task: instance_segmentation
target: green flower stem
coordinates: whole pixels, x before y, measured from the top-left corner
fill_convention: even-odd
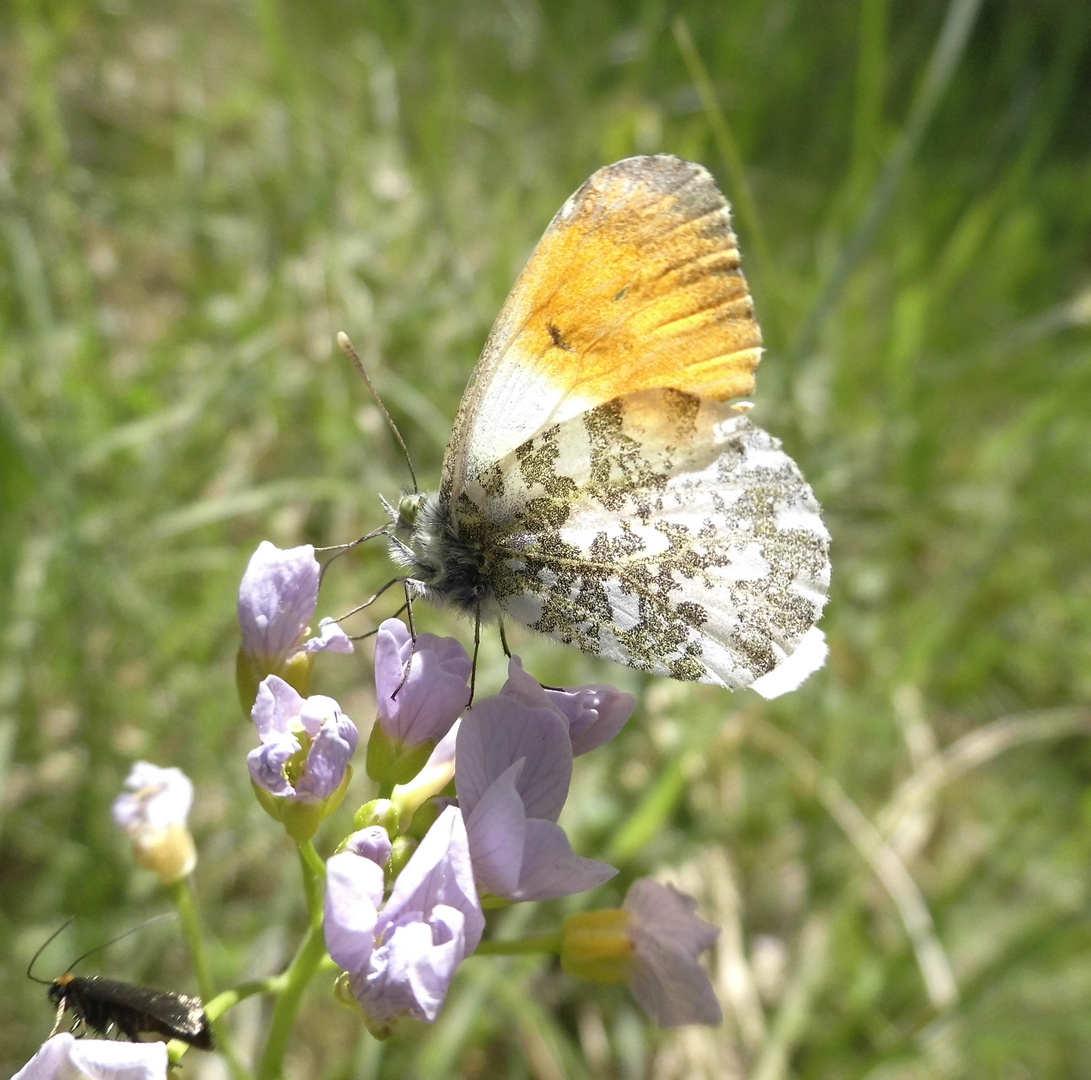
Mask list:
[[[279,993],[287,983],[286,973],[245,983],[219,994],[205,1003],[205,1013],[215,1030],[217,1021],[231,1008],[245,998],[259,994],[272,994]],[[173,1040],[168,1044],[171,1066],[177,1066],[190,1047],[179,1040]],[[250,1080],[250,1073],[229,1057],[228,1063],[235,1080]]]
[[[310,928],[291,964],[283,976],[284,982],[275,1003],[268,1039],[257,1073],[258,1080],[276,1080],[283,1075],[283,1063],[295,1018],[307,986],[325,958],[325,943],[322,926],[320,922]]]
[[[560,955],[563,935],[558,933],[546,934],[505,941],[482,941],[475,951],[475,955],[511,955],[536,953]]]
[[[299,844],[299,850],[305,891],[312,928],[321,925],[323,916],[324,894],[324,885],[326,878],[326,868],[325,863],[316,851],[312,841],[304,841]]]
[[[213,987],[191,879],[187,876],[167,887],[178,913],[186,940],[201,996],[206,1002],[213,997]]]
[[[221,993],[206,1004],[205,1010],[210,1020],[218,1019],[242,1000],[260,994],[278,994],[287,986],[287,972],[278,975],[244,983]]]
[[[267,1042],[257,1073],[258,1080],[277,1080],[282,1074],[284,1058],[298,1009],[307,986],[327,957],[323,929],[324,889],[327,868],[310,840],[299,843],[300,864],[310,920],[310,927],[293,960],[276,987],[277,998],[273,1013]]]
[[[214,989],[191,877],[187,876],[167,887],[178,913],[195,972],[201,997],[206,1004],[205,1010],[216,1040],[217,1047],[222,1054],[234,1080],[248,1080],[249,1074],[235,1055],[225,1027],[219,1023],[220,1012],[213,1012],[209,1003],[213,998]],[[176,1056],[179,1061],[184,1051],[184,1044]]]

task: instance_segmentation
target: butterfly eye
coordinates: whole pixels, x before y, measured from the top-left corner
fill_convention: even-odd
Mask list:
[[[402,496],[398,504],[398,519],[396,524],[400,528],[412,528],[416,523],[423,501],[423,496],[418,493],[410,493]]]

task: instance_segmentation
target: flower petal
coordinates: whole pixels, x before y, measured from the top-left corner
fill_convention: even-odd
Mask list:
[[[524,764],[521,760],[508,769],[491,785],[465,820],[475,879],[479,889],[506,898],[514,899],[519,886],[527,828],[525,809],[516,789],[516,780]]]
[[[327,617],[320,621],[318,635],[307,640],[302,647],[305,652],[317,652],[328,651],[337,653],[350,654],[354,652],[354,645],[350,636],[332,619]]]
[[[470,955],[476,948],[484,928],[484,919],[475,885],[466,830],[462,814],[457,807],[451,806],[444,810],[433,824],[396,880],[387,904],[383,908],[380,927],[394,923],[404,911],[428,913],[439,904],[455,907],[466,915],[466,955]]]
[[[372,825],[350,834],[343,843],[343,850],[372,861],[381,867],[385,866],[392,852],[392,843],[386,829],[378,825]]]
[[[549,821],[529,820],[526,826],[526,840],[518,890],[512,899],[523,900],[548,899],[570,895],[594,888],[615,876],[619,872],[607,864],[575,855],[566,835],[561,827]]]
[[[552,706],[532,707],[511,696],[500,695],[476,701],[463,717],[456,746],[456,786],[463,813],[469,814],[492,782],[517,761],[525,759],[526,764],[518,778],[517,788],[523,801],[527,817],[556,821],[568,795],[572,770],[572,748],[566,721]]]
[[[356,748],[357,734],[355,726],[336,709],[335,716],[321,726],[314,738],[308,755],[304,772],[297,785],[297,794],[317,800],[327,799],[336,791],[344,779],[346,767]]]
[[[382,900],[384,885],[384,872],[375,862],[348,852],[333,855],[327,862],[327,876],[324,931],[328,951],[335,962],[351,973],[363,970],[370,961],[374,947],[378,905]]]
[[[160,830],[186,822],[193,800],[193,784],[179,768],[161,768],[144,761],[138,761],[132,766],[124,785],[127,790],[115,800],[112,809],[115,822],[128,832],[147,829]]]
[[[247,757],[247,764],[252,780],[258,785],[276,796],[291,796],[295,794],[295,788],[289,783],[284,774],[284,768],[287,763],[301,748],[300,744],[293,736],[285,735],[276,739],[268,741],[250,751]]]
[[[291,685],[276,675],[269,675],[260,683],[251,713],[251,718],[263,742],[290,733],[292,719],[298,717],[305,700]]]
[[[696,916],[696,900],[671,887],[647,878],[636,880],[628,891],[622,907],[633,916],[631,934],[636,954],[636,963],[629,985],[638,1005],[663,1028],[695,1023],[715,1025],[722,1021],[722,1012],[708,975],[698,962],[698,955],[715,942],[721,930]]]
[[[397,619],[389,619],[382,624],[376,639],[375,662],[378,718],[387,736],[397,742],[410,747],[426,742],[441,740],[467,705],[470,694],[468,682],[472,667],[471,659],[459,641],[430,634],[419,634],[414,641],[404,623]]]
[[[314,548],[309,545],[283,550],[264,540],[251,558],[241,581],[238,602],[238,612],[245,653],[268,660],[270,668],[277,666],[296,648],[316,608],[320,568],[314,557]]]
[[[168,1057],[166,1044],[162,1042],[134,1042],[92,1039],[77,1039],[69,1032],[63,1032],[48,1039],[29,1062],[13,1076],[12,1080],[115,1080],[166,1080]]]
[[[578,756],[607,743],[619,733],[634,711],[637,699],[608,685],[597,684],[561,690],[545,690],[548,699],[568,720],[574,756]]]

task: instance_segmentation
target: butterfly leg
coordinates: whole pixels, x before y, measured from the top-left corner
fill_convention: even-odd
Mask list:
[[[368,608],[388,590],[393,586],[399,583],[403,583],[408,579],[397,577],[389,581],[383,586],[370,598],[361,604],[342,615],[335,621],[339,623]],[[406,610],[404,608],[398,610]]]
[[[498,626],[501,643],[505,656],[509,659],[513,656],[506,637],[502,616],[498,621]]]
[[[470,694],[467,708],[472,706],[474,698],[476,678],[476,672],[480,643],[481,612],[479,602],[474,614],[474,645],[472,657],[470,684]]]
[[[406,619],[410,633],[412,646],[409,657],[406,661],[401,682],[391,695],[391,700],[396,700],[398,694],[407,681],[413,656],[415,655],[416,637],[415,623],[413,617],[412,602],[413,598],[412,591],[413,579],[408,577],[403,579],[395,579],[383,588],[388,587],[398,580],[402,581],[405,597],[405,605],[398,611],[405,611]]]

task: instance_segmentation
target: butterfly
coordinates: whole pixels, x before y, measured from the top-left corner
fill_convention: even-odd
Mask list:
[[[459,608],[478,620],[509,617],[562,642],[649,673],[737,688],[751,686],[770,697],[793,688],[825,661],[825,640],[816,626],[829,586],[828,536],[814,494],[781,444],[746,416],[762,340],[724,197],[705,168],[668,155],[632,157],[598,170],[565,202],[544,233],[496,320],[461,402],[444,461],[438,494],[403,494],[386,529],[392,557],[407,569],[407,593]]]

